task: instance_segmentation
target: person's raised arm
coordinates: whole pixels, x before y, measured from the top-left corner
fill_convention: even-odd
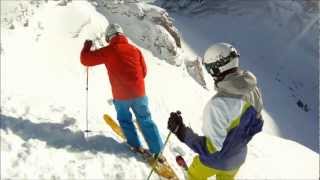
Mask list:
[[[105,62],[105,59],[103,51],[103,49],[100,49],[92,51],[90,49],[92,45],[93,44],[91,40],[86,40],[84,44],[84,46],[81,52],[80,57],[81,63],[86,66],[93,66],[106,63]]]

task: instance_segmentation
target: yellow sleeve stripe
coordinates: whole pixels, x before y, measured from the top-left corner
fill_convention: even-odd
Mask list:
[[[208,153],[213,153],[217,151],[215,147],[209,138],[206,137],[206,144],[207,150],[210,152]]]
[[[232,121],[230,125],[227,129],[227,133],[228,132],[239,125],[240,121],[240,119],[245,111],[250,107],[251,107],[251,104],[247,102],[245,102],[244,107],[242,109],[240,116],[239,116]]]

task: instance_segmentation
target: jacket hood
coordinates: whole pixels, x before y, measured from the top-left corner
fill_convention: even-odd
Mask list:
[[[225,76],[225,78],[221,81],[216,84],[216,89],[218,92],[231,94],[234,95],[245,95],[249,93],[251,91],[257,86],[257,82],[256,78],[251,72],[238,69],[238,70]]]

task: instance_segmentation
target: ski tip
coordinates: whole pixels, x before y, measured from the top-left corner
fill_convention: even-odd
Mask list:
[[[110,115],[106,114],[104,114],[103,117],[105,119],[112,119],[113,121],[113,119]]]
[[[176,161],[178,165],[186,170],[188,169],[188,167],[185,160],[184,159],[181,155],[177,155],[179,156],[176,156]]]

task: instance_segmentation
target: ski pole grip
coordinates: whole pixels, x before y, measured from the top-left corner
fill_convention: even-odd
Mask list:
[[[179,125],[174,129],[173,133],[176,134],[178,131],[180,127]],[[176,113],[180,116],[181,115],[181,111],[179,110],[177,110]]]
[[[181,126],[177,126],[174,130],[173,132],[175,135],[178,131],[180,127]]]

